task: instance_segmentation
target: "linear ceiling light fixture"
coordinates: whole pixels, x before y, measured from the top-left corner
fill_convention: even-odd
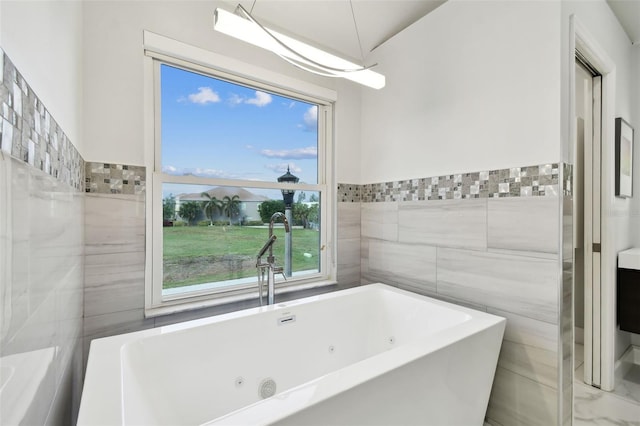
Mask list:
[[[242,5],[238,4],[236,11],[240,16],[217,7],[214,13],[214,30],[270,51],[276,54],[289,63],[306,71],[328,77],[341,77],[362,84],[375,89],[382,89],[385,85],[385,76],[371,70],[376,64],[369,66],[361,66],[331,54],[302,42],[269,29],[260,24]]]

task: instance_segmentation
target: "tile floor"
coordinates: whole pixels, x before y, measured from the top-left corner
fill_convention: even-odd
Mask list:
[[[576,370],[574,377],[574,426],[613,425],[618,426],[640,426],[640,365],[636,364],[632,365],[627,369],[621,369],[616,378],[616,389],[612,392],[603,391],[583,383],[583,345],[576,344],[575,352],[576,356],[575,363]]]

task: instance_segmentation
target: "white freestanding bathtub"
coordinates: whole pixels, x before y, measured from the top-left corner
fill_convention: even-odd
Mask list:
[[[381,284],[373,284],[333,293],[92,341],[78,421],[79,425],[202,425],[307,425],[482,425],[494,375],[505,324],[502,318],[411,293]]]

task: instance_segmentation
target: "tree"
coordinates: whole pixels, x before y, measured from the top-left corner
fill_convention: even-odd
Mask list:
[[[184,219],[190,224],[197,218],[201,210],[199,203],[192,201],[181,204],[179,211],[179,215]]]
[[[308,228],[308,223],[309,207],[302,203],[295,203],[292,209],[293,225],[302,225],[305,229]]]
[[[270,220],[272,215],[277,212],[284,212],[285,208],[284,200],[270,200],[262,202],[259,206],[258,210],[261,219],[263,223],[268,223]]]
[[[172,193],[168,197],[164,198],[163,199],[163,219],[166,220],[170,220],[174,219],[175,215],[175,207],[176,203],[175,198]]]
[[[207,199],[204,203],[204,208],[205,214],[209,216],[210,220],[210,225],[213,226],[213,218],[216,212],[221,211],[223,206],[223,202],[215,197],[206,192],[202,192],[201,195]]]
[[[232,226],[232,218],[237,215],[240,211],[240,206],[241,202],[238,195],[233,195],[232,197],[226,196],[223,199],[222,209],[225,214],[229,217],[229,225]]]
[[[317,194],[316,195],[315,193],[311,195],[309,199],[310,202],[318,202],[319,200]]]
[[[319,204],[315,203],[317,204],[312,204],[309,208],[309,212],[307,218],[309,223],[313,223],[318,224],[319,222]]]
[[[297,201],[297,203],[301,203],[306,200],[306,195],[304,191],[300,191],[298,194]]]

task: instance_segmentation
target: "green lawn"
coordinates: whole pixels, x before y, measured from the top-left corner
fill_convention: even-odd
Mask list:
[[[268,229],[236,226],[194,226],[190,227],[163,227],[164,241],[163,249],[164,273],[164,289],[201,283],[256,276],[256,255],[268,238]],[[318,269],[319,234],[316,230],[292,229],[293,260],[292,271]],[[274,245],[274,253],[278,266],[284,266],[284,228],[275,228],[274,233],[278,238]],[[312,257],[305,257],[303,253],[310,253]]]

